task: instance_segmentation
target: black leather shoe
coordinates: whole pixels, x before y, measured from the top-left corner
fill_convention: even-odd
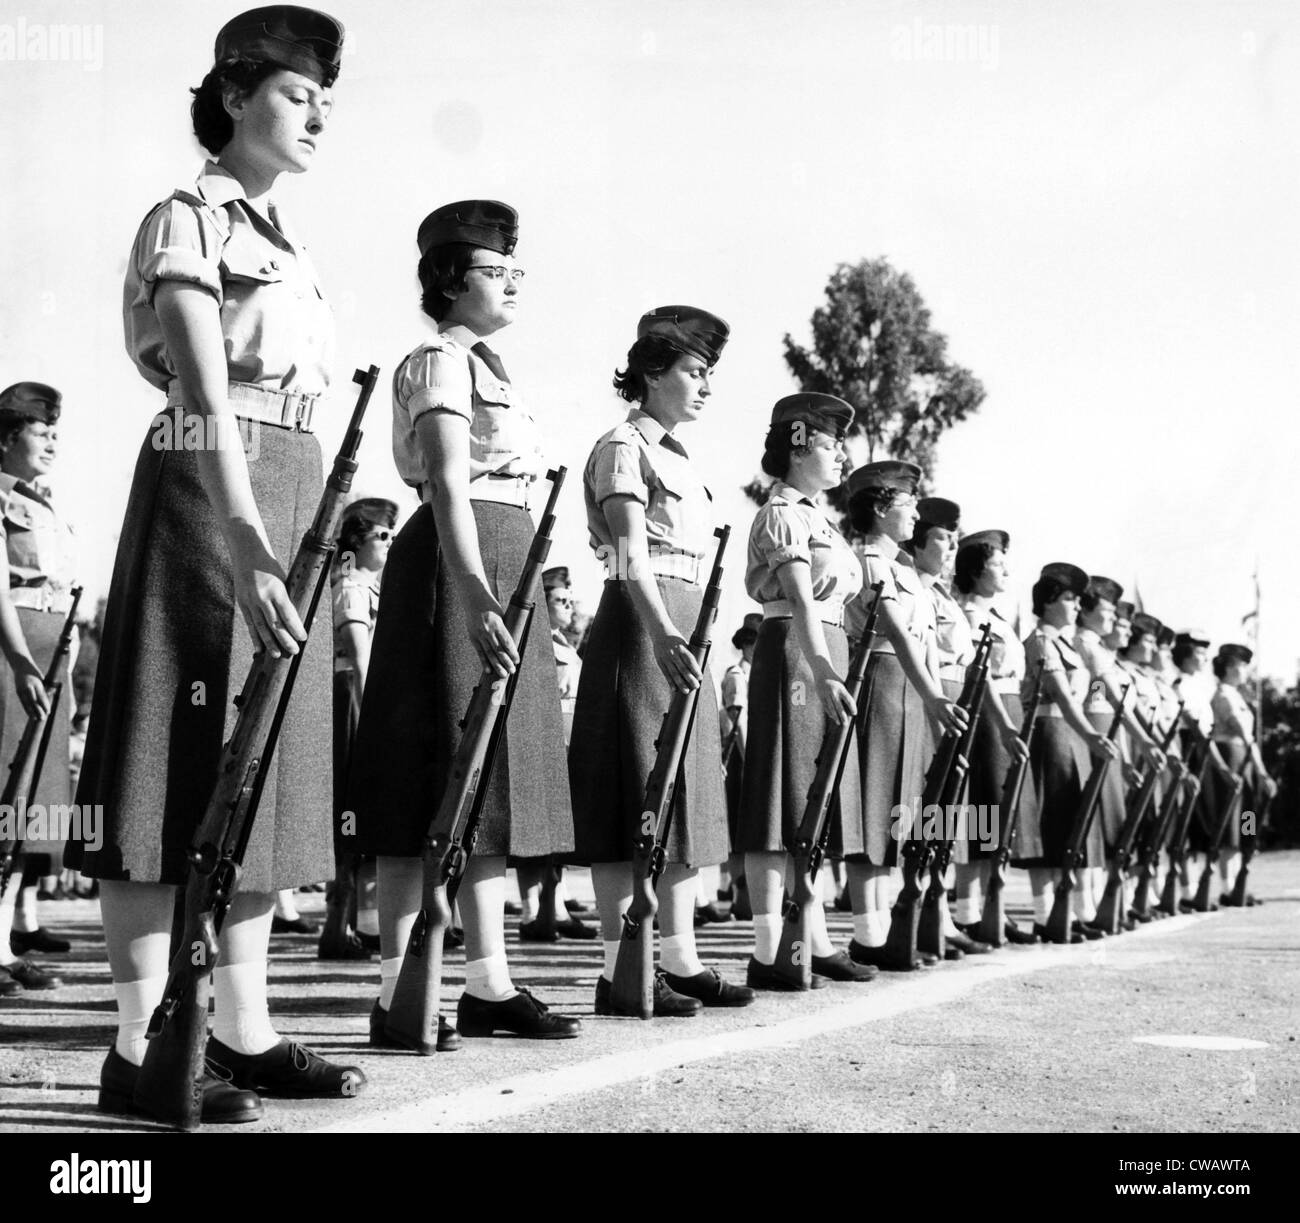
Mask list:
[[[214,1038],[209,1038],[206,1057],[218,1071],[225,1070],[234,1086],[256,1089],[265,1095],[298,1098],[344,1098],[357,1096],[367,1081],[360,1068],[332,1064],[297,1042],[282,1037],[277,1045],[262,1054],[246,1055],[235,1052]]]
[[[16,981],[0,970],[0,998],[19,995],[24,992],[22,986]]]
[[[654,981],[653,1017],[683,1018],[697,1015],[703,1008],[703,1004],[699,999],[676,993],[668,984],[663,973],[656,972]],[[597,979],[594,1008],[597,1016],[610,1016],[624,1014],[637,1014],[615,1011],[611,994],[612,984],[602,975]]]
[[[547,1006],[539,1001],[527,989],[519,988],[515,997],[499,1002],[483,1001],[464,992],[457,1005],[457,1027],[465,1038],[488,1037],[498,1031],[533,1039],[560,1039],[577,1037],[581,1031],[581,1022],[576,1018],[552,1014]]]
[[[1071,922],[1071,932],[1080,934],[1088,941],[1097,941],[1106,937],[1106,932],[1097,926],[1077,920]]]
[[[755,990],[747,986],[736,986],[724,981],[716,970],[704,969],[699,973],[689,976],[681,976],[664,972],[662,976],[669,988],[678,994],[701,1001],[705,1007],[738,1008],[750,1005],[756,998]]]
[[[747,964],[746,983],[750,989],[783,992],[802,992],[801,984],[778,972],[774,965],[764,965],[751,956]],[[828,984],[828,978],[813,972],[810,989],[819,989]]]
[[[339,961],[368,962],[373,959],[373,953],[364,946],[357,935],[350,933],[341,938],[327,938],[323,935],[318,944],[317,959],[324,961]]]
[[[694,923],[697,928],[708,924],[724,924],[732,922],[734,918],[731,912],[720,907],[717,902],[711,902],[705,905],[695,907]]]
[[[277,916],[273,916],[271,929],[273,933],[290,933],[307,935],[317,933],[317,926],[300,916],[294,919],[288,919]]]
[[[570,918],[566,920],[555,923],[555,930],[562,938],[583,941],[592,940],[598,937],[599,932],[596,927],[587,925],[576,918]]]
[[[938,962],[937,957],[930,953],[918,952],[908,967],[899,967],[887,959],[885,946],[869,947],[852,940],[848,947],[848,956],[854,964],[869,965],[884,971],[912,971],[925,967],[929,967]]]
[[[385,1049],[404,1049],[423,1053],[424,1049],[416,1049],[386,1032],[388,1012],[376,1001],[371,1012],[369,1022],[369,1043],[371,1047]],[[440,1015],[438,1022],[438,1032],[436,1040],[436,1051],[440,1053],[456,1051],[461,1048],[462,1042],[460,1033]]]
[[[464,929],[459,927],[451,926],[446,931],[444,937],[444,950],[455,950],[463,947],[465,942]]]
[[[19,959],[8,965],[0,967],[0,981],[6,973],[25,990],[32,991],[54,990],[62,985],[61,978],[24,959]]]
[[[1034,923],[1033,928],[1033,933],[1037,937],[1044,943],[1049,943],[1053,942],[1045,925],[1038,923]],[[1075,931],[1073,928],[1069,931],[1068,938],[1068,944],[1081,944],[1084,940],[1084,934]]]
[[[994,949],[990,944],[978,940],[960,929],[956,935],[945,935],[946,946],[955,946],[967,955],[974,955],[991,953]]]
[[[1039,935],[1033,931],[1025,931],[1009,919],[1004,926],[1004,937],[1009,944],[1018,945],[1038,945],[1041,941]]]
[[[861,983],[873,980],[878,974],[878,969],[873,965],[855,963],[844,950],[838,950],[827,956],[812,956],[812,966],[815,980],[820,977],[833,981]]]
[[[42,928],[31,932],[12,931],[10,937],[10,946],[13,953],[20,956],[32,951],[50,954],[59,954],[69,952],[71,945],[69,941],[52,935]]]
[[[516,916],[521,915],[523,911],[522,903],[510,900],[504,901],[504,913],[508,916]]]
[[[261,1101],[256,1092],[234,1088],[227,1079],[214,1073],[214,1067],[206,1065],[202,1089],[201,1121],[210,1124],[235,1124],[260,1120],[264,1114]],[[122,1115],[151,1116],[147,1102],[138,1102],[133,1098],[140,1070],[118,1054],[111,1048],[101,1070],[98,1106],[100,1111]]]
[[[567,911],[574,916],[586,914],[590,911],[589,907],[576,900],[569,898],[564,903]]]
[[[1134,910],[1130,910],[1127,916],[1129,920],[1137,924],[1147,924],[1156,919],[1154,914],[1150,911],[1140,913]]]
[[[356,937],[361,946],[373,954],[379,954],[381,949],[380,936],[377,934],[372,935],[358,931]]]
[[[518,935],[520,942],[554,943],[559,941],[559,934],[554,923],[544,923],[539,919],[529,922],[520,923]]]

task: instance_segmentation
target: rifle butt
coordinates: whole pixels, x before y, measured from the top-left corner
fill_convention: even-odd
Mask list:
[[[132,1109],[183,1131],[196,1131],[201,1123],[204,1058],[208,1038],[209,978],[205,972],[191,978],[170,1016],[165,1016],[160,1005],[151,1021],[149,1038],[132,1096]]]
[[[1198,912],[1204,912],[1211,911],[1211,903],[1210,899],[1213,873],[1216,860],[1216,855],[1207,854],[1205,866],[1199,879],[1197,889],[1193,903],[1193,908]]]
[[[943,907],[946,903],[946,895],[941,882],[937,888],[933,882],[927,889],[922,900],[917,923],[916,946],[919,951],[935,955],[941,960],[945,959],[946,949],[946,940],[944,932]]]
[[[1101,900],[1098,904],[1096,918],[1094,923],[1110,935],[1120,934],[1122,927],[1124,883],[1124,872],[1116,865],[1110,870]]]
[[[1004,895],[1004,882],[1002,876],[1002,868],[995,864],[990,873],[979,926],[979,940],[995,947],[1002,947],[1005,942],[1006,915]]]
[[[425,905],[418,914],[409,939],[383,1031],[386,1037],[419,1054],[427,1056],[435,1053],[438,1035],[444,934],[451,921],[445,886],[434,888],[434,896],[425,896]]]
[[[883,966],[895,971],[910,971],[916,966],[918,930],[920,917],[919,894],[911,892],[905,887],[892,907],[890,926],[882,956]]]
[[[807,899],[791,899],[785,907],[780,939],[772,970],[795,990],[810,990],[812,985],[812,900],[810,895]]]
[[[612,1008],[616,1014],[635,1016],[645,1020],[653,1019],[654,989],[654,960],[653,931],[654,909],[637,920],[629,914],[625,916],[623,933],[620,940],[610,995]]]
[[[1172,852],[1169,856],[1168,866],[1157,910],[1171,916],[1178,915],[1178,882],[1181,870],[1181,863]]]
[[[1132,906],[1133,913],[1140,917],[1146,917],[1150,911],[1150,897],[1153,878],[1153,870],[1150,862],[1145,859],[1139,869]]]
[[[1071,899],[1075,884],[1072,870],[1068,870],[1063,873],[1062,879],[1057,883],[1053,903],[1046,926],[1048,941],[1057,944],[1069,944],[1071,937]]]
[[[1234,907],[1244,907],[1247,902],[1247,881],[1250,858],[1243,853],[1241,863],[1230,894],[1230,904]]]

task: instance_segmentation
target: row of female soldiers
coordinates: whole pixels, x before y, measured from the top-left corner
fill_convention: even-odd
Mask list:
[[[382,981],[371,1019],[371,1044],[392,1045],[384,1017],[420,898],[422,835],[446,778],[471,690],[483,674],[518,675],[514,704],[460,892],[467,984],[438,1049],[499,1031],[540,1039],[578,1036],[579,1019],[557,1014],[510,979],[502,917],[507,859],[560,855],[591,865],[606,952],[594,1010],[606,1014],[620,920],[632,892],[632,844],[656,729],[674,689],[700,692],[661,892],[657,1015],[749,1004],[762,985],[787,840],[826,721],[859,716],[861,753],[845,773],[834,850],[847,860],[856,936],[846,955],[818,933],[818,978],[867,979],[887,919],[891,808],[911,797],[936,731],[961,726],[963,715],[944,688],[924,579],[952,548],[956,524],[933,524],[911,569],[896,554],[917,523],[914,467],[875,463],[850,478],[850,516],[866,541],[865,578],[884,583],[871,707],[856,712],[842,684],[847,646],[841,618],[863,589],[864,566],[815,508],[816,497],[839,482],[849,405],[810,395],[777,404],[763,462],[778,482],[751,535],[747,581],[765,609],[754,687],[742,846],[755,855],[750,882],[763,923],[748,987],[701,965],[693,938],[697,869],[729,854],[715,694],[684,641],[701,603],[700,568],[716,526],[706,486],[677,433],[704,412],[729,329],[707,311],[676,305],[647,312],[614,386],[632,411],[594,446],[582,476],[591,544],[612,566],[587,644],[567,761],[553,659],[541,630],[518,651],[501,618],[534,532],[529,510],[543,468],[535,422],[487,339],[513,323],[522,298],[515,210],[495,201],[463,201],[437,208],[419,225],[417,279],[434,332],[398,364],[392,383],[393,459],[421,503],[391,544],[345,794],[334,804],[329,723],[331,652],[327,635],[308,636],[285,590],[282,563],[308,526],[321,492],[321,452],[310,426],[330,370],[332,319],[309,259],[272,197],[279,174],[305,172],[326,129],[344,36],[335,20],[309,9],[281,6],[242,13],[218,33],[214,67],[193,95],[194,134],[215,160],[144,217],[128,261],[124,297],[125,343],[139,371],[178,417],[198,417],[220,444],[196,450],[160,444],[156,420],[140,451],[113,575],[78,800],[105,810],[103,846],[69,845],[71,865],[98,879],[119,1030],[101,1071],[101,1108],[154,1116],[159,1108],[137,1085],[149,1019],[165,986],[176,888],[187,880],[186,848],[211,790],[235,690],[257,650],[302,657],[235,897],[221,933],[202,1118],[234,1123],[262,1116],[261,1095],[353,1098],[366,1082],[361,1068],[335,1064],[276,1032],[267,1008],[267,948],[276,891],[333,874],[333,812],[351,812],[352,853],[377,856]],[[1044,864],[1062,831],[1060,794],[1073,794],[1087,761],[1058,736],[1042,766]],[[1075,591],[1054,577],[1039,589],[1046,624],[1069,618]],[[1061,646],[1050,698],[1073,713],[1068,650]],[[252,427],[260,434],[256,462],[237,440]],[[790,698],[797,679],[818,697],[802,706]],[[975,596],[997,593],[997,559]],[[1103,751],[1081,713],[1070,722]],[[1010,690],[1000,716],[1015,724]]]

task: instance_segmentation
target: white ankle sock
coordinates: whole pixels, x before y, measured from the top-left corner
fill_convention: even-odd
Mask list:
[[[604,957],[603,977],[612,984],[621,939],[603,940],[602,944]]]
[[[24,933],[35,933],[40,927],[37,909],[37,888],[33,886],[24,886],[20,893],[18,902],[15,909],[14,930]]]
[[[118,1016],[118,1029],[114,1047],[118,1054],[133,1065],[138,1066],[142,1063],[147,1045],[146,1032],[151,1015],[163,996],[167,979],[166,975],[113,984]]]
[[[251,1055],[263,1053],[277,1045],[280,1039],[270,1021],[267,999],[266,960],[255,960],[226,967],[218,966],[213,973],[214,1015],[212,1033],[215,1039],[236,1052]]]
[[[1033,910],[1035,922],[1040,925],[1046,925],[1050,915],[1054,897],[1054,892],[1050,888],[1033,896]]]
[[[774,963],[779,943],[782,919],[774,914],[754,914],[753,921],[755,946],[754,957],[760,964],[769,965]]]
[[[954,919],[958,925],[972,925],[980,920],[982,912],[981,900],[978,894],[964,897],[959,896],[955,903],[953,915]]]
[[[507,1000],[517,994],[510,977],[506,954],[503,950],[492,955],[466,963],[466,994],[484,1001],[498,1002]]]
[[[693,930],[691,933],[664,937],[660,939],[660,962],[664,971],[675,976],[694,976],[704,971],[704,967],[697,956]]]
[[[392,1001],[404,956],[399,955],[381,960],[380,968],[381,984],[379,999],[379,1004],[382,1009],[387,1010],[391,1007]]]
[[[358,909],[356,928],[358,933],[370,936],[379,936],[379,918],[377,908]]]
[[[945,937],[950,937],[960,933],[957,929],[951,912],[946,900],[940,904],[942,929]]]
[[[1097,914],[1091,899],[1081,887],[1076,887],[1071,896],[1071,908],[1075,918],[1084,923],[1091,923]]]
[[[816,957],[826,957],[834,954],[834,948],[829,938],[825,918],[825,911],[820,904],[814,904],[812,913],[811,932],[811,954]]]

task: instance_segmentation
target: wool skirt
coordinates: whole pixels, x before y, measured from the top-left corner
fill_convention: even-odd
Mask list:
[[[28,803],[28,809],[39,804],[48,813],[51,806],[66,806],[71,800],[70,769],[70,723],[77,704],[70,671],[66,666],[61,676],[63,686],[58,707],[49,726],[49,738],[38,783]],[[13,670],[0,658],[0,763],[3,767],[0,780],[8,782],[9,770],[28,720],[16,693]],[[47,671],[57,645],[66,616],[30,608],[16,608],[20,625],[31,656],[43,674]],[[23,851],[28,858],[39,855],[50,859],[40,867],[45,875],[60,871],[64,845],[61,839],[25,841]],[[17,794],[15,800],[29,798]]]
[[[926,772],[937,743],[921,697],[907,680],[901,664],[893,653],[875,652],[869,660],[864,689],[867,698],[859,703],[856,736],[862,799],[856,833],[846,828],[854,817],[845,805],[845,840],[861,840],[861,854],[874,866],[897,866],[901,817],[905,806],[918,822]]]
[[[1122,759],[1112,761],[1103,786],[1099,807],[1095,818],[1102,831],[1105,848],[1108,856],[1117,844],[1125,818],[1127,789]],[[1109,732],[1114,716],[1110,710],[1087,713],[1088,719],[1098,732],[1105,734]]]
[[[1038,800],[1037,811],[1023,812],[1013,843],[1013,864],[1019,867],[1060,868],[1078,813],[1083,788],[1095,764],[1082,740],[1061,718],[1039,716],[1030,747],[1031,770]],[[1105,866],[1105,850],[1097,812],[1094,816],[1085,844],[1084,866]]]
[[[955,861],[970,863],[990,858],[996,850],[1003,822],[1011,813],[1001,810],[1003,790],[1013,760],[1002,739],[1001,725],[990,704],[999,698],[1007,714],[1018,728],[1023,725],[1023,710],[1019,696],[1014,693],[995,693],[990,689],[986,694],[973,741],[966,800],[975,810],[973,818],[967,821],[966,838],[957,846]],[[1031,768],[1026,773],[1016,813],[1016,824],[1037,820],[1038,799]]]
[[[393,543],[385,571],[361,711],[353,746],[346,805],[354,813],[357,834],[351,851],[364,855],[418,856],[443,797],[473,690],[486,674],[465,628],[465,610],[456,582],[443,564],[432,508],[426,503],[408,520]],[[572,847],[572,821],[559,691],[540,572],[530,593],[535,604],[507,723],[499,743],[480,817],[476,853],[535,857],[564,852]],[[522,575],[535,529],[528,512],[520,507],[475,500],[471,503],[484,571],[490,589],[504,607]]]
[[[568,763],[574,803],[575,861],[585,864],[629,861],[637,838],[647,780],[656,759],[655,743],[673,694],[655,660],[651,640],[623,583],[607,581],[590,629],[578,691]],[[729,854],[717,701],[713,681],[706,667],[699,693],[691,737],[687,744],[666,851],[668,862],[696,866],[720,864]],[[656,579],[667,615],[684,638],[690,640],[704,594],[698,586],[673,578]],[[750,717],[755,713],[751,686]]]
[[[835,727],[826,717],[816,689],[813,673],[801,650],[792,618],[765,619],[759,630],[750,678],[750,713],[740,822],[735,847],[740,852],[778,852],[792,848],[817,771],[818,756]],[[828,851],[834,857],[865,852],[858,813],[862,803],[858,755],[850,741],[839,791],[832,801],[827,817],[830,824]],[[849,649],[842,627],[823,626],[830,658],[838,675],[847,674]],[[853,812],[846,843],[841,811]]]
[[[1240,851],[1244,839],[1249,844],[1252,838],[1242,836],[1243,819],[1248,812],[1253,817],[1257,833],[1262,814],[1263,788],[1256,783],[1254,766],[1250,765],[1245,772],[1240,800],[1235,805],[1233,818],[1229,820],[1221,845],[1221,852],[1230,853]],[[1211,769],[1205,788],[1208,795],[1207,810],[1212,814],[1205,822],[1205,834],[1200,844],[1201,851],[1211,848],[1232,793],[1231,783]],[[1215,740],[1221,758],[1235,771],[1239,771],[1248,754],[1248,750],[1242,742]]]
[[[231,562],[217,519],[200,480],[195,451],[154,448],[152,427],[139,453],[113,572],[77,802],[103,805],[106,838],[98,850],[69,843],[67,863],[94,878],[182,884],[187,875],[186,853],[214,789],[222,747],[232,731],[236,712],[233,703],[253,663],[253,645],[235,599]],[[327,596],[305,647],[248,845],[241,884],[245,891],[271,891],[331,878],[332,763],[329,719],[332,653]],[[274,554],[286,571],[317,511],[323,486],[321,452],[315,435],[263,425],[258,429],[259,450],[248,461],[249,480]]]

